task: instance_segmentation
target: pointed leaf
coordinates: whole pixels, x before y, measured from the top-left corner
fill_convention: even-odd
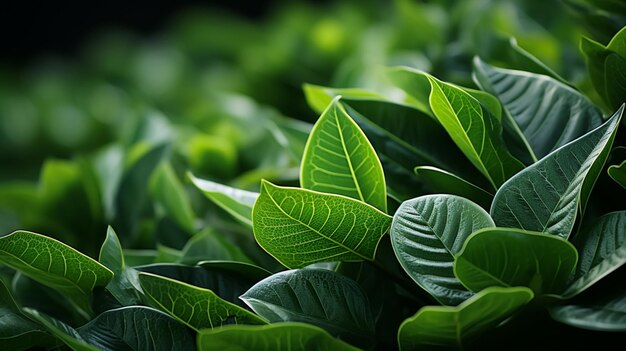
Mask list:
[[[201,330],[198,335],[198,351],[241,351],[245,350],[266,351],[289,351],[293,350],[308,351],[330,350],[337,351],[357,351],[360,350],[330,335],[322,329],[309,324],[301,323],[277,323],[263,326],[226,326],[210,330]]]
[[[375,100],[384,99],[384,97],[377,93],[365,89],[355,88],[333,88],[315,85],[313,84],[304,84],[303,88],[308,105],[318,114],[322,114],[332,102],[335,97],[339,96],[351,100],[357,99],[370,100]]]
[[[384,212],[386,211],[386,186],[382,166],[373,148],[363,132],[347,113],[337,97],[332,102],[323,113],[313,128],[309,137],[302,160],[300,181],[303,188],[317,191],[342,195],[368,203]]]
[[[487,191],[451,173],[444,170],[429,166],[421,166],[415,168],[415,172],[418,176],[420,181],[424,183],[429,191],[436,194],[448,194],[460,196],[472,200],[484,208],[488,209],[492,203],[493,195]]]
[[[281,272],[273,275],[259,282],[255,285],[241,297],[255,312],[271,322],[303,322],[315,325],[326,330],[332,335],[362,343],[373,337],[374,325],[367,298],[357,283],[343,276],[332,271],[320,269],[303,269]]]
[[[550,77],[533,73],[492,67],[475,56],[474,63],[474,77],[481,88],[495,95],[502,103],[507,117],[512,118],[539,160],[551,152],[597,127],[602,123],[602,116],[600,111],[584,96],[572,88]]]
[[[596,282],[620,267],[626,262],[626,211],[620,211],[607,214],[601,217],[589,230],[583,231],[577,234],[572,241],[578,250],[579,254],[579,259],[573,279],[568,288],[564,294],[565,297],[570,298],[580,293]]]
[[[162,163],[155,171],[151,178],[150,183],[151,192],[155,199],[165,210],[165,211],[179,226],[190,234],[195,233],[195,215],[192,209],[191,204],[182,184],[176,175],[172,166],[168,163]]]
[[[621,164],[617,165],[613,165],[608,168],[608,172],[609,176],[625,189],[626,189],[626,161],[623,161]]]
[[[136,271],[132,268],[126,266],[122,249],[118,238],[113,228],[109,226],[107,230],[107,234],[100,251],[99,262],[111,270],[114,274],[113,278],[105,287],[122,306],[134,305],[138,304],[141,300],[139,293],[136,288],[139,284]]]
[[[54,239],[35,233],[23,231],[17,231],[0,238],[0,262],[17,270],[33,279],[62,293],[74,301],[84,312],[89,313],[89,298],[93,288],[106,285],[113,278],[113,273],[107,268],[89,257]]]
[[[440,302],[446,305],[456,305],[471,297],[472,293],[467,290],[455,276],[453,270],[454,259],[461,249],[466,238],[471,234],[479,229],[495,226],[487,212],[469,200],[451,195],[427,195],[403,202],[396,212],[390,230],[391,241],[398,260],[404,269],[411,278]]]
[[[58,320],[48,316],[45,314],[29,308],[24,308],[23,310],[26,315],[43,326],[53,335],[75,351],[98,351],[99,349],[90,344],[72,327]]]
[[[218,327],[227,324],[265,324],[266,322],[252,313],[238,306],[221,299],[211,290],[201,288],[171,279],[148,273],[139,273],[139,279],[144,292],[154,306],[169,314],[195,330]]]
[[[241,223],[251,228],[252,226],[252,208],[259,194],[226,186],[221,184],[210,181],[197,178],[188,172],[188,177],[197,188],[202,191],[204,195],[230,214]]]
[[[398,332],[398,340],[401,351],[420,350],[451,349],[449,348],[463,349],[473,338],[503,322],[525,305],[533,298],[533,292],[529,289],[520,287],[506,288],[491,287],[480,292],[457,307],[431,306],[423,307],[413,316],[403,322]]]
[[[491,216],[499,227],[512,227],[551,234],[566,238],[570,235],[574,224],[584,182],[590,184],[595,182],[594,174],[596,169],[601,168],[605,161],[612,144],[623,111],[622,107],[612,118],[594,130],[556,150],[538,162],[528,167],[506,182],[497,192],[491,208]],[[585,180],[589,173],[591,176],[590,180]]]
[[[589,304],[574,304],[554,307],[550,309],[551,316],[556,320],[563,323],[580,328],[600,331],[621,332],[626,332],[626,293],[622,292],[616,293],[612,293],[613,297]]]
[[[315,262],[373,260],[378,243],[389,227],[392,218],[377,209],[362,202],[338,195],[324,194],[308,190],[276,186],[264,180],[261,186],[261,193],[254,206],[253,212],[254,234],[258,244],[285,266],[291,268],[302,267]]]
[[[476,232],[467,239],[463,248],[456,258],[454,265],[454,272],[463,285],[473,291],[478,291],[491,286],[500,286],[504,287],[525,286],[531,288],[536,295],[547,294],[557,294],[561,293],[576,265],[578,256],[575,247],[567,241],[556,236],[546,234],[529,232],[517,229],[495,228],[488,228]]]

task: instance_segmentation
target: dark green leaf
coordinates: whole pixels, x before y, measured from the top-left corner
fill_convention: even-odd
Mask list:
[[[172,167],[169,163],[163,163],[157,168],[152,176],[150,183],[151,192],[157,202],[164,208],[166,213],[184,230],[191,234],[195,232],[195,215],[191,207],[191,204],[186,194],[182,185],[176,175]]]
[[[600,331],[621,332],[626,332],[626,293],[622,292],[612,292],[612,298],[605,299],[601,301],[596,301],[591,304],[576,304],[557,306],[550,309],[551,316],[556,320],[563,323],[580,328]]]
[[[567,241],[551,234],[534,233],[517,229],[495,228],[489,228],[478,231],[470,236],[466,241],[461,252],[457,255],[454,264],[454,272],[458,279],[471,291],[478,291],[491,286],[513,287],[518,286],[525,286],[531,288],[536,295],[547,294],[560,294],[574,269],[576,265],[578,257],[575,247]]]
[[[608,173],[610,177],[623,187],[626,188],[626,161],[623,161],[621,164],[617,165],[611,165],[608,169]]]
[[[225,239],[223,236],[210,228],[207,228],[201,232],[194,235],[187,243],[183,249],[179,261],[179,263],[193,265],[201,261],[213,260],[234,261],[253,263],[251,259],[246,256],[241,249]]]
[[[23,310],[26,315],[43,326],[53,335],[75,351],[98,351],[99,349],[90,344],[72,327],[58,320],[32,309],[26,308]]]
[[[107,235],[100,252],[99,261],[114,273],[113,279],[105,287],[121,305],[125,306],[138,304],[141,300],[140,296],[136,288],[139,284],[136,271],[132,268],[126,266],[122,249],[118,238],[113,228],[108,227],[107,231]]]
[[[284,265],[291,268],[302,267],[316,262],[333,261],[373,260],[379,241],[389,228],[391,217],[371,206],[344,196],[327,194],[301,189],[280,187],[263,180],[260,195],[253,209],[254,234],[258,244]]]
[[[612,118],[596,129],[556,150],[538,162],[520,172],[504,184],[497,192],[492,205],[491,214],[496,224],[501,227],[512,227],[551,234],[566,238],[570,235],[577,213],[577,208],[585,191],[583,184],[594,184],[596,170],[602,168],[612,144],[623,111],[622,107]],[[587,186],[587,195],[590,191],[591,186]]]
[[[479,229],[493,227],[494,223],[487,212],[469,200],[451,195],[428,195],[406,201],[399,207],[394,216],[390,231],[391,241],[398,260],[408,275],[440,302],[446,305],[457,305],[473,295],[456,278],[453,271],[453,263],[468,236]]]
[[[487,210],[491,205],[493,198],[493,194],[451,173],[444,170],[429,166],[421,166],[415,168],[415,172],[430,192],[438,194],[448,194],[460,196],[472,200]]]

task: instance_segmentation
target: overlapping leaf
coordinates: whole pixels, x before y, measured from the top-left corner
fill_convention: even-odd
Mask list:
[[[624,188],[626,189],[626,161],[623,161],[621,164],[617,165],[612,165],[608,168],[608,172],[609,176]]]
[[[491,205],[493,198],[493,194],[451,173],[444,170],[429,166],[421,166],[415,168],[415,172],[428,189],[438,194],[448,194],[460,196],[472,200],[487,210]]]

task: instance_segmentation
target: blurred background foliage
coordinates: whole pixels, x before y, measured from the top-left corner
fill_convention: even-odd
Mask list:
[[[215,250],[217,257],[233,255],[275,270],[277,263],[258,248],[248,228],[232,221],[228,214],[208,201],[189,182],[187,173],[246,190],[257,190],[261,177],[282,184],[297,184],[299,162],[308,133],[317,115],[308,108],[301,87],[305,83],[342,88],[361,86],[398,99],[399,92],[389,88],[380,71],[384,66],[405,65],[425,70],[443,80],[471,87],[471,60],[475,54],[494,64],[533,71],[527,51],[596,100],[579,47],[581,34],[604,45],[626,22],[626,6],[620,0],[545,0],[541,1],[455,0],[425,1],[396,0],[388,1],[294,2],[271,4],[261,17],[247,18],[219,7],[191,7],[177,12],[158,34],[147,36],[120,29],[110,29],[93,36],[75,54],[41,58],[28,65],[0,62],[0,236],[19,228],[39,232],[59,239],[94,257],[110,223],[120,236],[129,260],[136,263],[187,261],[198,247]],[[187,240],[202,229],[202,235]]]

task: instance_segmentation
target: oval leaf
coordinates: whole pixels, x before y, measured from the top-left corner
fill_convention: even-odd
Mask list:
[[[454,272],[463,285],[473,291],[478,291],[491,286],[500,286],[504,287],[525,286],[531,288],[537,295],[546,294],[560,294],[576,265],[577,259],[577,252],[573,245],[561,238],[547,234],[529,232],[517,229],[493,228],[480,230],[469,237],[461,251],[457,256],[454,265]]]
[[[89,299],[94,287],[104,286],[113,278],[113,273],[107,268],[91,258],[56,240],[39,234],[23,231],[17,231],[0,238],[0,262],[17,270],[43,284],[59,291],[71,299],[85,312],[90,312]]]
[[[417,314],[404,321],[398,330],[398,341],[401,350],[417,350],[448,349],[452,348],[461,349],[481,333],[494,327],[504,321],[529,302],[533,297],[533,292],[529,289],[520,287],[508,288],[491,287],[484,290],[474,296],[457,307],[427,306],[420,309]]]
[[[625,189],[626,189],[626,161],[623,161],[621,164],[617,165],[613,165],[608,168],[608,172],[609,176]]]
[[[226,326],[210,330],[201,330],[198,335],[198,351],[239,351],[244,350],[267,351],[289,351],[293,350],[310,351],[328,350],[345,351],[357,351],[358,349],[344,342],[333,337],[322,329],[305,323],[276,323],[271,325],[259,326]]]
[[[139,273],[139,279],[144,292],[154,305],[192,328],[197,330],[216,327],[226,324],[265,324],[266,322],[252,313],[240,307],[221,299],[211,290],[201,288],[171,279],[148,273]]]
[[[496,224],[501,227],[513,227],[533,231],[548,233],[567,238],[571,233],[577,213],[577,208],[580,202],[582,188],[588,174],[593,175],[592,168],[601,168],[606,158],[602,159],[602,154],[607,154],[611,147],[623,110],[623,106],[611,119],[596,129],[556,150],[538,162],[528,167],[507,181],[497,192],[492,205],[491,214]],[[596,181],[592,178],[591,183]]]
[[[454,276],[453,267],[454,259],[461,249],[466,238],[471,234],[479,229],[495,226],[487,212],[469,200],[451,195],[428,195],[403,202],[394,215],[390,231],[391,241],[398,260],[408,275],[440,302],[447,305],[457,305],[473,295]]]
[[[597,127],[602,123],[602,114],[586,97],[572,88],[548,76],[526,72],[495,67],[489,65],[476,57],[474,61],[474,75],[475,79],[482,89],[495,95],[502,103],[508,117],[513,119],[535,156],[535,160],[542,158],[551,152]]]
[[[336,97],[323,113],[315,125],[308,139],[302,161],[300,181],[303,188],[323,192],[347,196],[368,203],[384,212],[387,208],[386,201],[386,187],[382,166],[373,148],[363,132],[347,113]]]
[[[324,194],[308,190],[276,186],[264,180],[261,186],[261,193],[254,206],[253,212],[254,234],[258,244],[285,266],[291,268],[303,267],[309,264],[327,261],[348,261],[373,260],[379,241],[389,228],[391,217],[373,207],[362,202],[338,195]]]
[[[367,298],[357,283],[343,276],[332,271],[320,269],[304,269],[287,271],[275,274],[261,281],[255,285],[241,297],[254,311],[271,322],[303,322],[315,325],[324,329],[333,335],[363,343],[364,339],[370,339],[374,332],[374,324]]]
[[[574,280],[570,283],[568,289],[564,294],[568,299],[580,293],[596,282],[626,263],[626,211],[620,211],[607,214],[601,217],[589,230],[578,233],[572,241],[578,250],[580,256],[574,276]]]

